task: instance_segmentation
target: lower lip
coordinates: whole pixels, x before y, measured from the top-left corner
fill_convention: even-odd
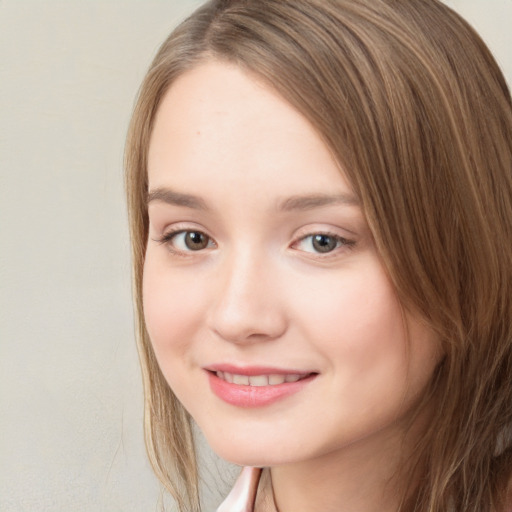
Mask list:
[[[227,382],[221,379],[211,372],[209,372],[209,384],[214,394],[227,403],[239,407],[249,408],[260,407],[272,404],[300,391],[316,377],[316,373],[298,381],[274,385],[262,386],[239,385]]]

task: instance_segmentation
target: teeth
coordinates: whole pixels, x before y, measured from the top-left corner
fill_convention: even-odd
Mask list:
[[[276,385],[281,384],[285,382],[285,375],[279,375],[271,374],[273,375],[269,375],[269,384],[272,385]]]
[[[269,381],[267,376],[263,375],[259,376],[250,376],[249,378],[249,382],[250,386],[265,386],[269,384]]]
[[[296,382],[301,379],[301,375],[295,374],[286,374],[288,375],[278,374],[248,376],[218,371],[216,373],[217,377],[229,383],[240,385],[259,387],[271,385],[279,385],[285,383],[289,383]]]
[[[249,377],[244,375],[233,374],[233,382],[234,384],[245,385],[249,385]]]

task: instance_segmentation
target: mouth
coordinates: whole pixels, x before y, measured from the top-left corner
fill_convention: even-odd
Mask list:
[[[246,386],[259,387],[280,385],[284,383],[292,383],[308,377],[312,374],[272,374],[250,375],[239,374],[228,372],[216,371],[215,374],[218,378],[226,382],[238,385]]]
[[[315,372],[301,372],[251,367],[242,369],[224,365],[218,367],[206,368],[211,391],[219,398],[228,404],[243,408],[260,407],[269,405],[301,391],[319,375]]]

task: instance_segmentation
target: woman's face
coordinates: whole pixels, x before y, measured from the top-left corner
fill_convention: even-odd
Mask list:
[[[234,66],[208,61],[181,76],[168,91],[158,111],[149,149],[149,210],[150,228],[144,271],[144,308],[147,327],[159,365],[171,388],[197,422],[215,451],[237,464],[276,465],[340,454],[346,448],[398,430],[417,397],[425,388],[438,361],[437,346],[431,331],[412,315],[403,312],[379,258],[358,200],[330,153],[308,121],[267,86]]]

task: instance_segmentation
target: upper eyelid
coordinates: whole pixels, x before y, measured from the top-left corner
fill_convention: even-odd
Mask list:
[[[216,244],[215,239],[204,230],[200,229],[188,228],[175,228],[171,229],[165,230],[160,238],[163,239],[168,238],[172,238],[180,234],[189,232],[196,233],[200,233],[205,236]]]
[[[317,235],[326,236],[334,238],[345,243],[345,245],[354,245],[356,242],[353,240],[344,236],[335,233],[324,231],[318,231],[298,237],[292,244],[296,244],[297,243],[305,240],[305,239],[313,237]]]
[[[310,236],[319,235],[323,235],[330,236],[338,238],[348,238],[334,231],[335,230],[323,229],[315,229],[313,230],[308,230],[306,231],[302,234],[298,235],[297,239],[302,239],[306,238]]]
[[[154,226],[154,230],[159,232],[163,235],[160,236],[165,236],[169,234],[173,234],[190,231],[191,232],[199,232],[206,235],[210,238],[214,239],[213,235],[210,235],[207,229],[200,225],[193,222],[185,221],[180,222],[174,222],[171,224],[166,224],[161,229],[158,225]],[[150,225],[151,227],[151,220]]]
[[[347,241],[355,243],[356,239],[356,235],[354,232],[344,229],[347,233],[346,235],[339,232],[342,228],[334,229],[324,228],[318,227],[320,228],[309,228],[302,230],[298,230],[294,238],[294,241],[299,241],[312,236],[319,235],[323,235],[328,236]]]
[[[333,225],[325,224],[321,222],[317,223],[308,223],[308,225],[298,229],[295,232],[297,236],[302,238],[309,235],[322,234],[339,237],[341,238],[350,239],[358,237],[358,231],[344,227]]]

